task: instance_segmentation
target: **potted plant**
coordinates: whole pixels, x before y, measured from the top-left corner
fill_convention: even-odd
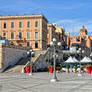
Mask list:
[[[81,67],[81,73],[84,73],[84,67]]]
[[[66,70],[67,68],[66,73],[70,73],[69,69],[70,67],[71,66],[66,66]]]
[[[62,71],[62,65],[60,65],[60,71]]]
[[[60,63],[57,67],[56,65],[56,71],[58,74],[61,70],[62,72],[62,65]]]
[[[56,66],[56,72],[59,73],[61,69],[62,68],[58,66],[57,68]]]
[[[77,73],[77,66],[74,66],[74,72]]]
[[[92,65],[90,64],[88,64],[85,66],[88,74],[91,74],[92,69]]]
[[[49,73],[53,73],[53,72],[54,68],[53,70],[54,66],[53,65],[49,65],[48,67],[49,71]]]
[[[30,73],[30,64],[29,62],[26,66],[26,73]]]

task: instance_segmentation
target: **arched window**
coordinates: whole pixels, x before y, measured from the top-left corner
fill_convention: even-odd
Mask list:
[[[22,39],[22,32],[19,32],[19,39]]]
[[[35,27],[38,27],[38,21],[35,22]]]
[[[4,28],[6,28],[6,22],[4,22]]]
[[[35,37],[37,40],[38,36],[38,32],[35,32]]]
[[[27,47],[30,47],[30,42],[27,42]]]
[[[30,39],[30,32],[27,32],[27,39]]]
[[[3,40],[6,40],[7,38],[7,33],[5,31],[3,34]]]
[[[27,26],[29,29],[30,25],[30,21],[27,22]]]
[[[38,48],[38,43],[39,42],[35,41],[35,48]]]
[[[22,28],[22,22],[19,22],[19,28]]]
[[[11,28],[14,28],[14,22],[11,22]]]
[[[11,39],[14,39],[14,32],[11,32]]]

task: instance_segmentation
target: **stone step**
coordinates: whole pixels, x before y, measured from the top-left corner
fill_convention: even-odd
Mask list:
[[[27,57],[26,59],[22,59],[16,64],[17,65],[5,71],[7,73],[21,73],[23,68],[27,63],[29,60]],[[33,62],[38,58],[40,54],[45,54],[46,52],[46,50],[43,51],[41,50],[37,51],[35,51],[35,55],[36,56],[32,57],[32,62]]]
[[[22,70],[24,66],[20,65],[18,65],[4,72],[7,73],[22,73]]]

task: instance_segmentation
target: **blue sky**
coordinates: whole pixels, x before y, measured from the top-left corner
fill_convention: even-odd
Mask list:
[[[91,34],[92,36],[92,11],[91,13],[92,7],[92,0],[0,0],[1,4],[0,2],[0,15],[6,15],[4,16],[11,15],[19,15],[28,14],[26,15],[33,14],[39,14],[41,13],[45,15],[49,22],[50,23],[56,23],[60,26],[63,26],[64,27],[66,31],[70,32],[71,35],[78,35],[80,29],[83,24],[88,30],[90,36]]]

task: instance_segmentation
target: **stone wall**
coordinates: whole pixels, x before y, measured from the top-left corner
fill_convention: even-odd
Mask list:
[[[12,46],[8,46],[0,44],[0,69],[5,70],[3,69],[7,68],[10,64],[11,66],[17,63],[22,57],[26,57],[26,49],[20,47]]]

